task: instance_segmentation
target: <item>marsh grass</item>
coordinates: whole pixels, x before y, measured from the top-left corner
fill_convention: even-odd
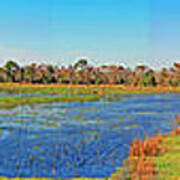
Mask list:
[[[19,86],[21,87],[11,86],[13,87],[8,86],[2,87],[4,86],[0,86],[0,92],[3,93],[34,93],[51,94],[98,94],[98,91],[95,89],[78,88],[62,87],[55,87],[47,86],[43,87],[35,86]]]
[[[88,95],[86,96],[72,96],[54,97],[0,97],[0,108],[12,108],[21,105],[27,105],[38,104],[45,103],[62,102],[70,102],[68,103],[75,102],[83,102],[96,101],[100,100],[100,97],[97,95]]]
[[[160,156],[152,158],[153,162],[155,162],[157,171],[158,171],[158,180],[178,180],[176,179],[180,178],[180,134],[178,135],[176,135],[165,138],[163,142],[163,146],[165,147],[166,151],[163,156]]]
[[[135,87],[119,85],[80,85],[60,84],[50,84],[46,85],[40,84],[32,84],[12,83],[0,83],[0,92],[5,93],[37,93],[58,94],[99,94],[97,95],[102,96],[105,94],[137,94],[141,93],[145,94],[160,93],[180,93],[180,88],[178,87]]]
[[[143,179],[149,180],[153,179],[162,180],[176,180],[180,179],[180,127],[176,127],[170,134],[163,136],[159,134],[151,139],[148,137],[143,141],[139,141],[141,140],[137,139],[131,144],[129,157],[124,162],[124,167],[120,168],[118,168],[116,172],[112,175],[110,179],[113,180],[121,179],[140,180],[145,180]],[[179,117],[180,119],[180,116],[176,116]]]

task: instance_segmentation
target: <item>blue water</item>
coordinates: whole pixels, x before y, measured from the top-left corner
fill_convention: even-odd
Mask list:
[[[175,123],[175,114],[180,112],[180,94],[138,95],[136,94],[121,97],[113,95],[113,102],[106,98],[96,102],[74,103],[56,103],[25,106],[20,106],[13,109],[0,109],[0,175],[12,177],[64,177],[106,177],[115,171],[117,167],[122,165],[122,160],[126,158],[128,155],[130,141],[138,136],[144,139],[144,134],[147,133],[152,136],[159,132],[166,133],[170,132],[172,123]]]

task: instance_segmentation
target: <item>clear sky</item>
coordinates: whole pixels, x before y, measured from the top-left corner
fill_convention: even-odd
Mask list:
[[[180,0],[2,0],[0,6],[0,59],[2,64],[9,58],[15,59],[22,64],[33,62],[46,62],[58,64],[63,64],[67,65],[73,62],[79,57],[88,57],[94,65],[103,63],[108,64],[124,64],[133,67],[138,64],[143,63],[156,68],[163,64],[167,66],[172,64],[173,60],[180,61],[180,13],[179,9],[180,5]]]

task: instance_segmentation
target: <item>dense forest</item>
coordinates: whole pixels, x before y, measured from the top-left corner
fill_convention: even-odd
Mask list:
[[[22,66],[18,65],[15,61],[8,61],[4,66],[0,68],[0,82],[11,82],[34,83],[40,83],[47,84],[52,83],[75,84],[118,84],[134,86],[180,86],[180,63],[174,63],[173,67],[168,68],[164,68],[160,71],[155,71],[147,66],[142,65],[136,66],[133,70],[129,68],[126,68],[122,66],[110,65],[112,66],[103,65],[98,67],[94,67],[89,65],[87,59],[81,59],[74,64],[67,67],[62,66],[60,67],[51,65],[43,64],[39,64],[33,63],[30,65]]]

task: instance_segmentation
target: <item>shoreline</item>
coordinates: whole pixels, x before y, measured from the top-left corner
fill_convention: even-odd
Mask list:
[[[151,138],[147,134],[144,140],[142,140],[137,137],[136,140],[132,141],[130,148],[129,155],[124,161],[124,165],[115,172],[110,178],[110,180],[117,180],[123,178],[133,180],[150,180],[154,179],[163,180],[180,180],[180,116],[177,114],[177,122],[178,126],[173,128],[171,132],[163,135],[160,133]],[[128,174],[124,173],[128,171]]]
[[[0,109],[7,109],[12,108],[23,105],[28,105],[41,104],[46,103],[63,102],[71,103],[76,102],[87,102],[98,101],[100,98],[100,96],[96,95],[88,95],[86,96],[81,97],[75,96],[71,96],[53,97],[0,97]]]
[[[16,83],[0,83],[0,92],[19,93],[40,93],[59,94],[63,94],[67,93],[74,94],[103,94],[130,94],[134,93],[136,94],[143,93],[147,93],[151,94],[156,93],[180,93],[180,87],[166,86],[146,87],[136,87],[112,84],[113,85],[108,84],[98,85],[81,85],[61,84],[36,84]]]

